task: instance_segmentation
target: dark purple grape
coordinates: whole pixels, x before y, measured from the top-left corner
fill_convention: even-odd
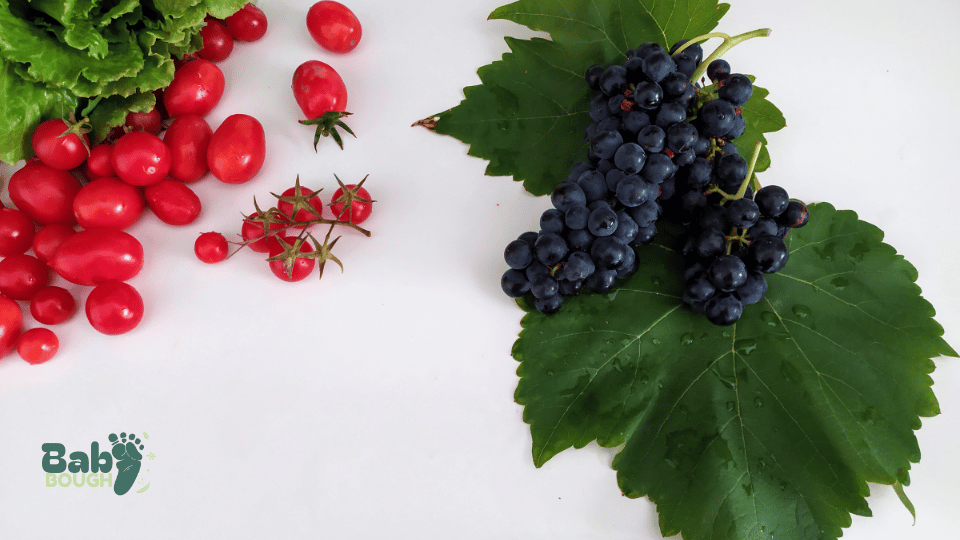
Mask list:
[[[628,84],[626,70],[623,66],[618,65],[614,65],[605,69],[599,78],[599,85],[601,92],[608,96],[617,94],[621,94],[628,88]]]
[[[569,206],[577,204],[583,205],[587,204],[586,196],[581,187],[576,182],[563,182],[554,187],[550,195],[551,201],[554,207],[562,212],[569,208]]]
[[[505,262],[513,269],[521,270],[526,268],[534,259],[534,254],[532,246],[528,242],[518,239],[509,243],[505,249],[504,256]]]
[[[595,171],[587,171],[578,178],[577,183],[583,191],[588,203],[597,200],[606,198],[608,194],[605,177],[606,175],[596,169]]]
[[[609,292],[614,286],[616,282],[617,276],[616,270],[610,269],[600,269],[585,280],[585,286],[591,291],[595,293],[601,294]]]
[[[601,94],[593,98],[589,106],[589,113],[591,118],[594,122],[598,122],[610,116],[610,112],[608,106],[608,98]]]
[[[725,100],[717,99],[709,101],[702,105],[698,113],[698,119],[701,123],[704,129],[703,133],[709,137],[723,137],[733,128],[736,112],[734,106]]]
[[[595,238],[587,229],[583,228],[584,229],[573,229],[568,232],[567,237],[567,242],[570,249],[580,251],[589,251]]]
[[[600,159],[609,159],[613,157],[617,150],[623,143],[622,137],[618,131],[598,131],[596,135],[590,140],[590,154]]]
[[[806,206],[802,203],[798,201],[790,201],[786,209],[777,219],[780,224],[793,228],[798,228],[803,226],[809,221],[809,214]]]
[[[641,59],[644,59],[652,53],[655,52],[663,52],[663,47],[657,43],[653,42],[646,42],[638,47],[634,52],[634,56]]]
[[[657,230],[655,223],[651,223],[651,224],[639,227],[638,232],[634,241],[635,243],[640,244],[644,244],[648,243],[653,240],[656,234]]]
[[[590,256],[598,267],[602,269],[614,269],[621,265],[624,259],[627,247],[619,242],[611,236],[605,236],[596,238],[591,247]]]
[[[545,233],[540,235],[535,244],[535,254],[537,259],[547,267],[551,267],[561,261],[568,254],[569,249],[565,241],[559,234],[553,233]]]
[[[627,244],[634,241],[639,231],[639,227],[635,221],[624,211],[617,212],[618,222],[618,226],[613,235],[620,243]]]
[[[647,201],[656,199],[658,191],[655,184],[653,184],[636,175],[628,175],[618,183],[615,195],[618,201],[626,207],[635,207],[640,205]]]
[[[575,296],[579,294],[584,284],[585,280],[570,281],[566,279],[559,280],[559,291],[561,296],[566,297]]]
[[[719,326],[729,326],[736,322],[742,314],[743,310],[743,304],[735,295],[731,294],[719,293],[706,302],[704,312],[707,319],[712,323]]]
[[[734,227],[743,228],[749,228],[756,224],[760,217],[760,211],[757,205],[754,201],[747,198],[741,198],[728,202],[726,208],[726,216],[728,220]]]
[[[637,143],[649,154],[661,152],[665,146],[666,140],[666,134],[664,130],[658,126],[654,125],[650,125],[641,129],[637,136]]]
[[[776,236],[779,229],[778,225],[773,218],[765,217],[761,217],[757,222],[757,223],[749,228],[747,233],[750,240],[755,240],[763,236]]]
[[[615,231],[618,225],[617,213],[609,206],[605,208],[601,207],[591,211],[588,221],[587,228],[593,236],[604,237],[612,235]]]
[[[627,208],[627,214],[637,223],[639,227],[645,227],[655,223],[659,216],[661,210],[659,204],[654,200],[649,200],[633,208]]]
[[[590,212],[585,205],[578,205],[568,208],[564,215],[564,222],[568,229],[575,230],[586,228]]]
[[[658,153],[647,155],[647,160],[640,175],[647,181],[655,184],[659,184],[674,176],[678,169],[677,165],[670,158],[664,154]]]
[[[759,302],[764,296],[768,289],[768,284],[763,274],[751,270],[748,274],[746,282],[736,290],[735,295],[740,299],[744,306]]]
[[[666,132],[666,147],[676,153],[691,152],[699,136],[697,129],[691,124],[687,122],[682,122],[672,125]]]
[[[716,288],[710,280],[703,275],[700,275],[689,280],[686,285],[684,292],[685,297],[698,302],[705,302],[711,298],[716,292]]]
[[[715,229],[705,229],[698,235],[695,250],[695,254],[700,258],[707,259],[719,256],[726,252],[726,247],[727,243],[725,234],[719,230]]]
[[[747,268],[743,261],[738,257],[734,255],[720,255],[713,260],[709,266],[707,272],[707,276],[718,289],[725,292],[732,292],[745,283],[748,273]]]
[[[564,231],[565,223],[565,217],[564,212],[556,209],[549,209],[544,211],[540,219],[540,227],[542,232],[560,234]]]
[[[753,88],[752,83],[746,75],[740,74],[730,74],[719,84],[718,97],[736,106],[741,106],[747,102],[752,94]]]
[[[720,59],[715,59],[707,67],[706,74],[711,81],[716,82],[724,79],[731,74],[731,66],[726,60]]]
[[[714,173],[720,187],[726,191],[737,191],[748,173],[749,166],[746,160],[741,156],[737,154],[727,154],[721,156],[715,160]]]
[[[630,134],[635,138],[637,133],[642,129],[652,124],[649,117],[645,112],[633,110],[625,114],[621,119],[620,130]]]
[[[614,155],[613,161],[617,168],[629,175],[635,175],[641,171],[646,160],[646,153],[642,147],[635,143],[629,142],[621,145]]]
[[[530,292],[537,298],[547,298],[555,295],[559,293],[559,285],[555,277],[548,274],[542,274],[535,277],[530,282]]]
[[[752,242],[749,248],[747,258],[752,268],[761,273],[773,273],[779,271],[786,263],[789,257],[789,251],[784,242],[775,236],[762,236]]]
[[[534,302],[534,306],[537,311],[543,314],[549,315],[558,312],[562,305],[562,298],[560,294],[559,294],[546,298],[536,298]]]
[[[756,194],[754,199],[763,215],[771,218],[775,218],[781,215],[787,208],[790,202],[787,192],[784,188],[774,185],[769,185],[761,188]]]
[[[667,52],[659,51],[661,52],[654,52],[644,57],[643,62],[642,70],[649,80],[658,83],[671,73],[677,70],[676,64]]]
[[[633,93],[633,99],[637,107],[646,111],[652,111],[661,105],[663,98],[663,92],[661,88],[656,82],[648,81],[644,81],[637,84]]]
[[[585,75],[585,80],[587,84],[592,90],[596,91],[600,90],[599,78],[605,70],[604,65],[596,64],[586,70]]]
[[[583,280],[590,276],[595,270],[595,263],[586,252],[576,251],[571,253],[564,265],[562,271],[564,279],[572,281]]]
[[[529,231],[520,235],[517,239],[528,243],[532,248],[536,240],[539,236],[537,232],[533,231]]]
[[[502,289],[507,296],[514,298],[519,298],[531,291],[531,284],[523,272],[511,268],[502,275],[501,282]]]
[[[670,127],[681,122],[685,122],[687,116],[686,107],[679,103],[671,102],[667,102],[662,104],[659,110],[656,114],[656,119],[655,124],[665,130],[669,130]]]

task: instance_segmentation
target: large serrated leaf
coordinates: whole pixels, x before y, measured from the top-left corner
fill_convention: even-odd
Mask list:
[[[520,365],[516,398],[533,435],[533,459],[538,466],[568,447],[582,447],[595,439],[604,447],[623,446],[613,462],[621,489],[629,497],[647,496],[657,504],[663,535],[682,534],[686,540],[836,539],[851,522],[850,514],[869,515],[867,482],[909,484],[909,466],[921,458],[914,431],[920,427],[920,419],[940,412],[931,387],[932,357],[957,354],[944,342],[931,305],[921,297],[915,269],[882,240],[882,232],[849,211],[838,211],[826,203],[810,206],[811,223],[786,237],[791,253],[787,268],[769,278],[770,292],[760,303],[747,307],[741,320],[729,328],[716,327],[681,305],[682,258],[669,246],[650,245],[639,248],[640,270],[613,293],[569,298],[560,312],[549,317],[529,311],[513,352]]]

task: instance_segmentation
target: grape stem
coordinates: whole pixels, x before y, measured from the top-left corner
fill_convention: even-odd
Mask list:
[[[724,33],[710,33],[690,39],[674,52],[673,56],[677,55],[690,45],[716,37],[722,38],[723,42],[706,58],[699,65],[690,80],[691,82],[695,83],[703,77],[709,64],[720,57],[733,47],[744,41],[757,37],[764,37],[769,36],[771,32],[771,28],[763,28],[735,36],[730,36]]]
[[[756,191],[760,189],[760,184],[755,175],[755,170],[759,157],[762,145],[762,141],[757,141],[754,146],[754,150],[748,165],[748,171],[737,192],[731,195],[718,188],[714,191],[722,195],[722,200],[720,204],[733,200],[744,198],[747,189],[750,185],[752,180]]]

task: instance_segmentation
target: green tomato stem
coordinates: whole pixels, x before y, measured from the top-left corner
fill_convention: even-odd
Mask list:
[[[702,61],[691,78],[691,82],[695,83],[703,77],[709,64],[713,61],[719,58],[730,49],[742,42],[757,37],[765,37],[770,35],[772,29],[764,28],[731,37],[724,34],[709,34],[691,39],[688,43],[693,43],[711,37],[723,37],[723,42],[709,56]],[[676,52],[679,52],[684,48],[682,47]]]

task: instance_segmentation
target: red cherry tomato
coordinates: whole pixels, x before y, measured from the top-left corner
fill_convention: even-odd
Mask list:
[[[64,240],[77,233],[72,226],[61,224],[50,224],[42,227],[35,233],[32,243],[32,248],[36,257],[44,263],[48,263],[54,252]]]
[[[35,225],[32,219],[24,213],[18,210],[10,208],[1,208],[0,213],[0,257],[5,257],[26,252],[31,246],[35,233]]]
[[[36,292],[30,300],[30,313],[39,322],[46,325],[54,325],[63,323],[70,319],[76,311],[77,306],[75,298],[67,289],[53,285],[49,285]]]
[[[137,275],[143,267],[143,248],[140,242],[131,235],[119,229],[111,228],[98,228],[79,231],[62,242],[48,263],[60,276],[72,283],[83,285],[95,285],[111,280],[127,280]]]
[[[35,293],[50,283],[49,267],[34,256],[25,254],[15,254],[0,260],[0,294],[15,300],[30,300]]]
[[[78,224],[85,228],[109,227],[124,229],[136,223],[142,215],[145,205],[143,197],[139,189],[114,177],[102,177],[89,182],[81,188],[74,199],[73,208]]]
[[[345,84],[340,76],[332,67],[318,60],[310,60],[302,64],[295,70],[292,81],[292,86],[295,99],[307,119],[315,119],[320,117],[328,111],[344,111],[347,103],[347,92]]]
[[[248,3],[242,8],[234,14],[226,18],[224,22],[232,35],[237,40],[249,42],[256,41],[263,37],[267,30],[267,19],[263,11],[256,6]]]
[[[148,206],[162,222],[172,225],[185,225],[193,222],[199,216],[201,209],[201,202],[198,196],[186,185],[181,182],[167,178],[146,188],[144,192]]]
[[[229,56],[233,49],[234,45],[234,40],[232,35],[224,24],[212,18],[208,17],[203,28],[200,30],[203,46],[198,52],[200,57],[214,62],[219,62],[224,60]]]
[[[346,187],[352,195],[344,196],[344,188],[339,188],[334,192],[330,207],[336,218],[340,221],[348,222],[358,224],[366,220],[372,214],[372,200],[367,190],[354,184],[347,184]],[[345,204],[349,201],[349,208],[345,208]],[[352,202],[349,198],[353,198]]]
[[[27,362],[34,365],[41,364],[51,359],[57,353],[59,346],[59,341],[54,332],[47,328],[38,327],[30,329],[22,333],[19,338],[16,345],[17,351],[20,357]]]
[[[62,170],[68,170],[80,166],[87,158],[89,154],[90,143],[86,135],[79,136],[75,127],[60,119],[51,119],[41,123],[32,134],[31,141],[34,152],[39,159],[48,166]]]
[[[74,220],[72,202],[81,185],[78,179],[68,172],[50,167],[37,160],[29,163],[10,176],[8,183],[9,196],[18,209],[24,212],[34,221],[43,225],[54,223],[73,224]]]
[[[108,177],[115,176],[115,172],[111,163],[112,145],[103,143],[92,148],[90,155],[87,160],[86,164],[89,178]]]
[[[23,321],[22,310],[17,302],[4,296],[0,296],[0,358],[4,357],[11,352],[16,345],[17,341],[23,330]]]
[[[308,202],[313,209],[312,211],[302,207],[291,220],[301,222],[315,220],[322,216],[323,204],[318,194],[308,199]],[[291,217],[290,215],[293,211],[293,203],[282,199],[277,201],[277,210],[289,221]],[[293,197],[296,191],[295,187],[291,187],[284,191],[281,196],[284,197]],[[314,191],[304,186],[300,186],[299,194],[303,196],[308,196]]]
[[[142,319],[144,311],[143,299],[134,287],[121,281],[111,280],[96,286],[90,293],[85,302],[85,313],[90,324],[99,332],[109,335],[117,335],[126,333],[134,329]]]
[[[156,107],[151,110],[146,112],[138,112],[132,111],[127,114],[124,126],[129,131],[144,131],[155,134],[159,133],[163,126],[163,117]]]
[[[204,263],[211,264],[223,261],[227,256],[229,251],[229,247],[225,237],[221,233],[215,232],[207,232],[201,234],[195,242],[194,251],[198,259]]]
[[[314,4],[309,10],[306,19],[306,25],[313,39],[323,48],[336,53],[345,53],[354,49],[358,44],[362,36],[362,27],[357,17],[349,8],[338,2],[330,0],[324,0]]]
[[[274,275],[283,281],[294,282],[305,279],[313,270],[316,264],[316,259],[296,257],[289,272],[285,265],[284,261],[278,260],[269,262],[269,266]],[[270,245],[269,256],[272,257],[280,254],[286,249],[286,245],[293,245],[296,240],[295,237],[282,236],[268,239],[268,245]],[[304,241],[299,248],[299,252],[311,252],[313,249],[309,241]],[[282,238],[285,244],[281,243],[277,238]]]
[[[163,140],[170,150],[172,158],[172,164],[169,174],[170,178],[183,182],[193,182],[200,179],[208,172],[207,159],[207,150],[213,131],[205,119],[197,114],[188,114],[176,118],[167,129]]]
[[[224,91],[225,83],[225,78],[222,71],[213,63],[205,59],[197,59],[186,63],[176,71],[171,84],[165,89],[163,102],[168,114],[172,117],[177,117],[187,114],[198,114],[202,116],[210,112],[220,100]]]
[[[158,136],[147,132],[136,131],[125,134],[114,143],[111,158],[111,163],[118,177],[122,180],[134,186],[146,186],[162,180],[169,173],[172,163],[172,157],[168,148]]]
[[[260,253],[267,253],[271,250],[267,242],[268,238],[264,238],[265,235],[263,223],[254,221],[251,219],[245,219],[241,229],[241,236],[246,241],[253,241],[247,245],[252,251]],[[284,225],[277,221],[270,223],[269,230],[273,231],[282,229]],[[250,214],[249,218],[255,218],[256,214]],[[278,220],[281,217],[277,216]]]
[[[258,173],[265,160],[266,144],[264,129],[258,120],[246,114],[235,114],[226,118],[212,135],[207,151],[207,164],[212,174],[224,183],[237,184],[247,182]]]

